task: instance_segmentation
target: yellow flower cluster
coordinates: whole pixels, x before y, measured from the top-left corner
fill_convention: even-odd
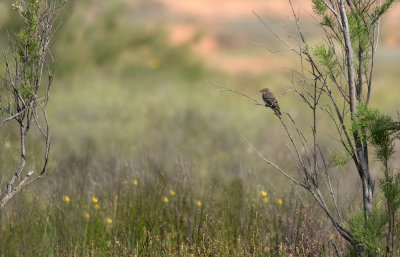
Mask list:
[[[169,198],[167,196],[163,196],[162,199],[163,202],[168,203],[169,202]],[[172,190],[169,190],[170,197],[171,196],[175,196],[176,192],[175,191],[171,189]]]
[[[100,205],[98,203],[98,198],[94,197],[91,197],[91,201],[94,203],[93,208],[97,210],[100,209]],[[64,202],[69,203],[71,200],[69,196],[64,194],[62,198]],[[83,216],[87,219],[91,218],[90,217],[90,213],[86,211],[86,212],[83,213]],[[106,220],[107,223],[111,225],[113,221],[111,218],[107,217]],[[165,197],[167,200],[168,203],[168,198]],[[165,199],[164,200],[165,202]]]
[[[262,197],[262,201],[265,203],[269,203],[269,198],[266,196],[268,195],[266,191],[262,190],[261,189],[260,193]],[[277,201],[278,205],[283,205],[283,200],[281,198],[277,198]]]
[[[261,189],[260,193],[262,197],[262,201],[265,203],[269,203],[269,200],[267,196],[268,195],[266,191],[262,190]]]
[[[93,206],[95,210],[96,210],[100,209],[100,205],[98,203],[98,198],[94,197],[91,198],[91,199],[94,204]]]

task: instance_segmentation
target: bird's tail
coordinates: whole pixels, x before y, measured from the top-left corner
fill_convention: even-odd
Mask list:
[[[280,117],[281,115],[282,117],[282,114],[279,107],[273,109],[276,115]]]

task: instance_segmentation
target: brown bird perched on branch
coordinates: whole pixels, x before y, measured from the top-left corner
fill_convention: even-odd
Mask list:
[[[280,108],[276,99],[272,93],[268,88],[265,88],[259,91],[262,92],[262,97],[265,103],[265,106],[268,107],[272,108],[277,116],[281,116],[282,115],[280,109]]]

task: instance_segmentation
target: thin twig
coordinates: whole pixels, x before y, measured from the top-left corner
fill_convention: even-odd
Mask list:
[[[261,157],[266,163],[272,166],[279,171],[286,177],[288,178],[293,182],[298,185],[303,186],[301,187],[306,187],[305,185],[288,174],[277,165],[274,163],[265,158],[249,141],[245,138],[241,132],[240,131],[240,135],[243,140]]]
[[[206,80],[208,83],[221,88],[223,89],[219,91],[225,92],[223,91],[232,92],[238,94],[247,98],[253,101],[255,105],[260,105],[265,106],[265,104],[260,102],[256,99],[243,93],[226,87],[220,84],[210,81]]]

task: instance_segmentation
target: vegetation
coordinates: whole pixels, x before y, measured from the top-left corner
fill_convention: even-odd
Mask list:
[[[47,117],[46,108],[49,98],[49,92],[53,77],[53,66],[54,60],[49,49],[53,33],[53,27],[59,9],[65,4],[58,1],[48,1],[29,0],[25,1],[16,1],[12,5],[23,21],[23,25],[14,37],[9,36],[9,52],[4,51],[3,55],[5,70],[1,76],[2,82],[0,86],[1,93],[0,98],[0,127],[15,120],[14,126],[19,130],[20,164],[13,172],[2,173],[2,178],[7,181],[6,187],[0,189],[0,209],[4,208],[11,198],[24,187],[35,180],[39,179],[46,171],[50,146],[49,124]],[[43,154],[41,167],[38,175],[33,178],[34,170],[26,171],[27,157],[27,137],[32,126],[40,131],[45,150]],[[36,167],[40,164],[35,161]]]
[[[325,43],[310,48],[309,40],[305,35],[300,25],[300,19],[293,6],[292,1],[289,1],[296,26],[296,41],[292,42],[280,35],[271,25],[256,14],[259,19],[281,42],[287,49],[300,59],[301,68],[287,67],[292,73],[292,90],[296,93],[309,111],[311,131],[303,129],[288,112],[285,117],[277,116],[289,142],[287,148],[292,157],[296,172],[294,176],[289,169],[283,168],[266,158],[248,140],[244,138],[250,147],[266,162],[287,178],[289,182],[305,189],[312,196],[329,219],[336,230],[352,247],[352,253],[363,256],[385,255],[398,256],[396,235],[397,219],[398,183],[393,178],[393,172],[390,167],[389,162],[394,152],[394,141],[398,139],[399,125],[390,118],[368,108],[372,90],[375,53],[379,39],[379,19],[394,2],[389,0],[383,3],[376,1],[329,1],[319,0],[313,1],[313,10],[321,19],[320,26],[324,33]],[[331,154],[333,166],[343,168],[347,159],[352,161],[359,176],[362,192],[363,215],[356,214],[347,220],[341,213],[332,184],[331,166],[327,164],[326,152],[321,147],[319,126],[322,114],[329,118],[332,125],[336,127],[336,141],[340,143],[342,150],[346,152],[348,158],[335,153]],[[373,180],[369,149],[370,145],[374,146],[377,158],[384,167],[384,177],[380,185],[387,203],[386,209],[376,210],[374,194],[375,184]],[[241,92],[217,85],[225,90],[246,97],[262,107],[264,104]],[[386,225],[388,229],[384,232]]]
[[[379,180],[379,186],[385,203],[381,202],[375,205],[374,214],[369,220],[365,220],[365,216],[361,215],[363,213],[357,213],[349,218],[350,227],[358,241],[362,243],[363,248],[368,249],[368,254],[372,255],[385,249],[388,251],[396,253],[398,237],[399,233],[398,228],[398,220],[396,216],[397,211],[400,207],[400,179],[399,174],[394,174],[389,162],[394,153],[394,141],[399,138],[399,126],[398,122],[394,122],[391,117],[382,114],[376,109],[371,109],[364,106],[359,106],[357,114],[358,118],[357,122],[353,122],[353,130],[360,130],[365,129],[366,140],[372,144],[375,148],[375,155],[383,167],[384,177]]]
[[[65,186],[47,197],[47,201],[53,203],[37,206],[31,204],[44,201],[38,197],[24,193],[13,207],[19,211],[9,215],[3,215],[2,238],[1,252],[3,256],[140,256],[211,256],[218,255],[222,256],[287,255],[294,253],[299,256],[320,255],[332,255],[331,245],[341,243],[339,238],[324,227],[324,220],[314,219],[310,212],[311,206],[305,206],[292,196],[287,198],[263,188],[252,186],[235,177],[226,181],[216,176],[206,180],[197,178],[195,171],[185,170],[184,166],[178,167],[173,174],[159,173],[151,163],[140,163],[147,169],[133,171],[128,168],[115,169],[112,174],[105,171],[98,171],[95,163],[77,165],[71,160],[61,165],[69,170],[87,170],[85,176],[78,172],[69,172],[69,176],[76,181],[73,191],[67,191]],[[87,190],[87,186],[90,182],[102,185],[94,190]],[[116,164],[109,163],[111,168]]]
[[[12,199],[0,214],[0,256],[289,256],[343,256],[357,254],[335,230],[330,221],[318,207],[318,203],[301,188],[290,185],[272,168],[265,165],[239,136],[239,130],[264,154],[273,158],[292,173],[296,168],[291,163],[279,121],[262,107],[258,109],[237,97],[223,97],[203,80],[223,81],[255,97],[261,88],[268,87],[277,92],[287,90],[279,88],[281,75],[261,74],[229,74],[209,69],[201,57],[194,54],[188,45],[171,45],[168,41],[168,31],[159,26],[149,26],[133,16],[125,1],[71,1],[56,35],[52,54],[57,58],[56,75],[47,109],[51,126],[52,146],[46,174],[42,179],[32,183]],[[354,201],[361,201],[353,182],[355,178],[348,153],[325,139],[335,131],[324,117],[317,123],[321,132],[321,149],[332,156],[327,158],[334,185],[339,185],[338,196],[340,210],[354,236],[370,253],[385,255],[385,247],[399,244],[396,210],[398,206],[398,178],[392,156],[396,122],[381,113],[393,111],[390,100],[371,102],[387,108],[382,111],[360,105],[357,109],[358,121],[345,124],[354,131],[365,131],[365,140],[379,152],[386,153],[387,166],[381,165],[389,176],[379,176],[381,192],[375,195],[372,219],[366,223],[364,213]],[[19,133],[10,123],[1,128],[0,167],[5,176],[19,164]],[[320,44],[309,49],[324,66],[324,72],[332,79],[338,76],[337,62],[331,59],[334,53],[331,46]],[[26,168],[38,170],[43,152],[40,131],[33,129],[27,142],[30,162]],[[288,94],[278,98],[282,111],[294,111],[293,118],[304,117],[309,111]],[[378,99],[387,95],[378,88],[396,80],[397,72],[381,78],[378,71],[375,78]],[[4,27],[17,30],[24,25],[20,18],[12,14]],[[0,41],[4,43],[8,33],[1,28]],[[389,72],[394,65],[383,61],[385,72]],[[298,125],[309,129],[308,119]],[[326,24],[332,22],[331,17],[323,17]],[[377,164],[371,157],[371,165]],[[393,87],[394,96],[398,89]]]

